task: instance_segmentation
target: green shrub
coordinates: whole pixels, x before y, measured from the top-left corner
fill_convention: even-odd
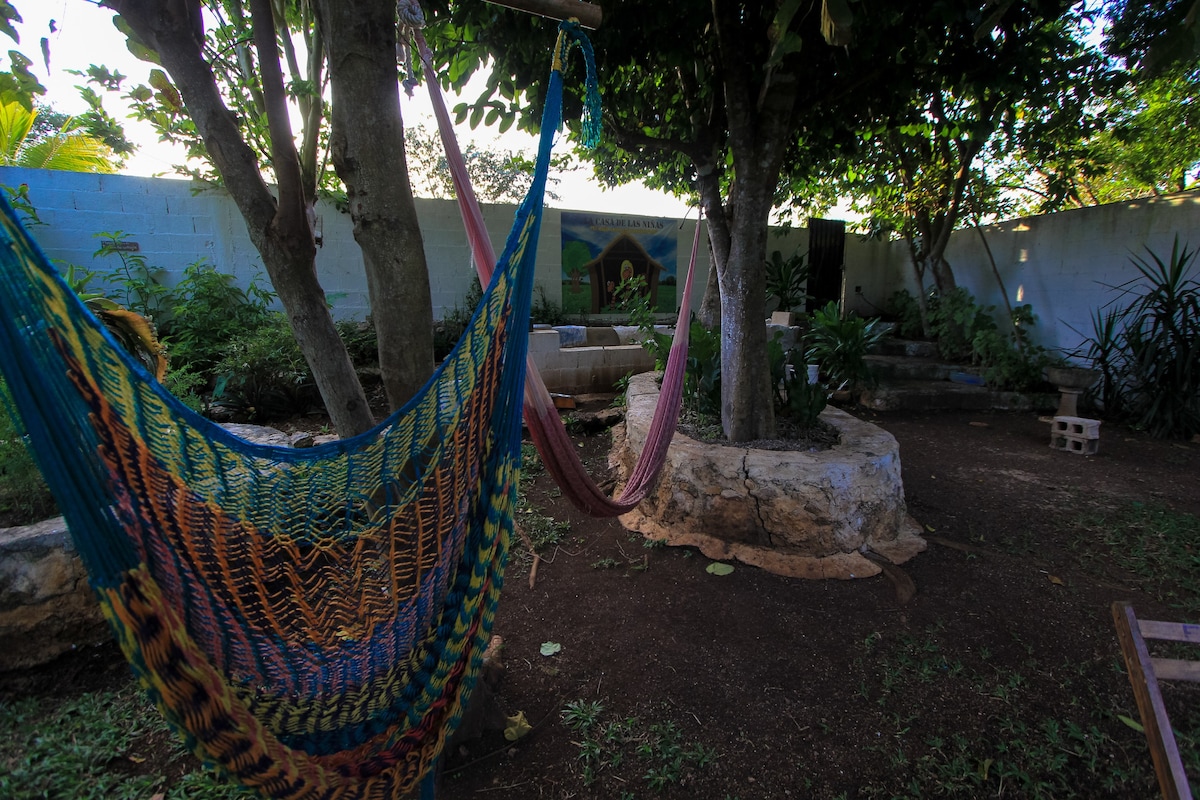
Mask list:
[[[803,305],[808,297],[805,290],[809,274],[809,266],[806,262],[806,255],[798,251],[785,260],[780,251],[774,251],[769,259],[765,262],[766,274],[766,290],[768,304],[773,297],[778,301],[776,308],[780,311],[791,311]]]
[[[538,285],[535,290],[535,294],[531,308],[531,322],[535,324],[561,325],[566,320],[561,305],[551,301],[543,286]]]
[[[315,389],[309,368],[299,349],[285,316],[279,312],[273,312],[266,324],[233,340],[226,354],[213,368],[218,377],[212,396],[213,403],[237,409],[254,421],[276,419],[306,408],[315,401]]]
[[[808,383],[807,365],[802,357],[805,353],[800,347],[785,352],[781,344],[782,334],[777,334],[768,345],[768,359],[774,398],[774,406],[778,418],[791,420],[799,429],[807,429],[815,425],[828,400],[828,391],[822,383]]]
[[[924,337],[924,329],[922,323],[920,307],[916,298],[906,290],[897,290],[887,302],[887,314],[896,321],[895,335],[905,339],[920,339]]]
[[[887,330],[878,326],[878,319],[867,320],[852,314],[843,319],[836,302],[832,302],[813,313],[811,327],[803,340],[806,362],[820,364],[821,371],[827,378],[829,386],[835,390],[871,385],[875,379],[864,357],[887,335]]]
[[[446,357],[460,339],[483,296],[482,288],[477,278],[473,278],[462,305],[456,305],[454,309],[446,313],[441,320],[434,324],[434,357],[439,362]]]
[[[233,276],[218,272],[211,264],[196,262],[185,268],[184,276],[176,287],[174,306],[163,331],[171,357],[172,368],[188,370],[209,377],[216,366],[226,355],[232,342],[269,323],[272,317],[269,307],[274,298],[273,292],[253,279],[246,291],[235,285]]]
[[[172,292],[160,281],[165,272],[161,268],[150,265],[144,255],[124,249],[124,244],[131,234],[121,231],[96,233],[95,236],[103,243],[94,253],[95,257],[117,256],[118,266],[104,276],[111,286],[108,297],[126,308],[158,323],[163,322],[173,304]]]
[[[44,481],[29,449],[23,428],[14,415],[12,402],[5,383],[0,378],[0,514],[5,518],[1,525],[19,525],[31,523],[53,516],[57,513],[55,501]]]
[[[945,358],[957,361],[964,361],[972,358],[974,351],[974,340],[979,333],[996,329],[992,306],[982,307],[977,304],[973,296],[965,288],[958,287],[943,295],[931,295],[928,305],[931,330],[937,341],[939,353]]]
[[[1029,391],[1046,382],[1043,376],[1044,369],[1054,362],[1045,349],[1031,342],[1030,330],[1037,321],[1029,303],[1013,308],[1013,333],[1005,334],[995,327],[978,331],[972,342],[972,359],[983,368],[982,377],[989,386],[1016,391]]]
[[[379,366],[377,333],[372,318],[361,321],[345,320],[336,323],[336,327],[340,337],[345,345],[355,368],[375,367]]]
[[[705,416],[720,416],[721,402],[721,336],[718,328],[708,329],[698,321],[692,321],[689,328],[689,344],[685,371],[683,400],[685,408]]]

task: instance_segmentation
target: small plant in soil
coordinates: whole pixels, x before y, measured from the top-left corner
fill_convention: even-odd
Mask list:
[[[635,778],[629,776],[640,773],[639,781],[651,792],[662,793],[672,787],[685,785],[700,778],[700,773],[719,759],[717,751],[702,744],[688,742],[678,724],[670,720],[646,722],[635,716],[604,720],[605,706],[599,701],[587,701],[580,699],[568,703],[561,714],[564,725],[582,737],[576,743],[583,786],[592,787],[610,774],[620,785],[629,785]],[[634,792],[631,797],[642,796]]]

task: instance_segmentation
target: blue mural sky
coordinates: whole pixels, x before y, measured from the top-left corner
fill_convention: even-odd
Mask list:
[[[650,257],[663,266],[662,278],[676,275],[678,220],[667,218],[636,217],[595,212],[574,212],[562,211],[561,218],[562,244],[564,248],[571,242],[582,242],[588,249],[593,258],[599,255],[609,243],[622,234],[627,234],[638,241]]]

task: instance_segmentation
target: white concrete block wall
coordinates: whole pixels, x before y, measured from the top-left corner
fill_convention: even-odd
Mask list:
[[[1091,312],[1109,304],[1118,296],[1110,287],[1120,285],[1139,275],[1130,260],[1133,255],[1148,257],[1147,247],[1168,260],[1175,235],[1194,249],[1200,248],[1200,194],[1193,192],[1072,210],[1000,223],[982,228],[1011,304],[1030,303],[1037,320],[1034,330],[1035,341],[1069,356],[1092,332]],[[954,232],[946,252],[958,282],[969,290],[981,304],[996,306],[998,316],[1004,314],[1004,299],[979,236],[973,229]],[[903,243],[896,243],[893,251],[901,256],[896,265],[911,291],[913,285]],[[1194,267],[1200,275],[1200,262]]]
[[[127,231],[151,264],[166,269],[169,284],[175,282],[188,264],[204,259],[245,285],[252,279],[267,280],[261,261],[246,232],[240,213],[224,192],[208,191],[194,195],[187,181],[0,167],[0,185],[29,184],[31,198],[46,226],[34,228],[34,235],[50,257],[106,273],[116,267],[115,259],[94,259],[98,232]],[[1002,223],[984,228],[1011,301],[1031,303],[1038,318],[1037,339],[1044,345],[1070,352],[1090,329],[1090,313],[1113,297],[1104,284],[1117,285],[1137,275],[1128,258],[1149,246],[1166,259],[1174,235],[1200,249],[1200,194],[1183,194],[1070,211]],[[418,200],[417,205],[431,277],[431,298],[438,318],[461,304],[474,275],[456,202],[447,200]],[[896,289],[914,289],[904,242],[883,242],[847,236],[845,298],[847,307],[865,315],[878,314]],[[325,242],[317,257],[318,272],[339,318],[364,318],[369,312],[361,254],[354,240],[349,217],[326,205],[317,206]],[[959,282],[984,303],[1003,308],[1003,300],[978,236],[972,229],[954,233],[947,253]],[[544,212],[535,281],[556,303],[561,301],[561,210],[548,208]],[[484,219],[497,254],[501,253],[515,214],[514,206],[484,206]],[[807,229],[773,230],[766,247],[788,255],[807,244]],[[695,221],[684,221],[676,231],[680,281],[691,251]],[[709,268],[709,249],[702,233],[692,302],[698,308]]]
[[[175,285],[189,264],[203,259],[245,286],[253,280],[270,285],[260,258],[251,242],[239,211],[226,193],[217,189],[194,194],[188,181],[11,168],[0,168],[0,184],[14,186],[24,183],[30,185],[30,197],[46,225],[34,228],[34,236],[52,260],[75,264],[106,274],[117,267],[116,258],[96,259],[93,255],[100,244],[95,233],[125,231],[151,265],[165,270],[164,283]],[[435,316],[439,318],[461,306],[474,277],[474,268],[455,200],[417,200],[427,261],[430,265],[430,290]],[[350,218],[324,202],[316,207],[324,242],[317,255],[317,270],[337,318],[361,319],[371,313],[361,254],[355,242]],[[561,303],[561,210],[548,208],[544,210],[534,283],[556,304]],[[515,205],[484,205],[483,215],[495,253],[501,255],[516,212]],[[701,241],[692,306],[700,304],[708,266],[707,242]],[[695,228],[695,221],[684,223],[678,230],[679,257],[685,268]]]

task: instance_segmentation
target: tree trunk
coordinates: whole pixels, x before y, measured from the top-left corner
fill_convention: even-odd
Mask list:
[[[729,240],[728,221],[722,202],[719,179],[710,168],[697,168],[700,175],[697,183],[702,207],[707,224],[710,265],[702,301],[697,313],[697,318],[705,328],[712,329],[721,323],[721,297],[719,285],[719,274],[729,257]]]
[[[355,239],[362,249],[385,389],[392,409],[400,407],[426,382],[433,370],[433,320],[427,264],[407,170],[397,79],[395,3],[390,0],[364,0],[352,4],[338,0],[316,0],[317,18],[331,56],[329,66],[332,99],[330,151],[334,167],[347,188]]]
[[[775,435],[774,409],[767,354],[765,276],[769,215],[791,133],[799,80],[781,68],[769,71],[760,79],[749,67],[744,56],[755,33],[748,28],[742,4],[712,0],[713,16],[723,70],[722,82],[734,179],[727,212],[718,219],[728,219],[728,255],[719,272],[722,313],[722,424],[727,438],[736,443]]]
[[[771,437],[776,431],[767,352],[765,297],[765,266],[770,202],[769,193],[760,192],[766,196],[753,204],[737,197],[730,233],[728,260],[719,275],[721,296],[722,412],[723,429],[729,440],[735,442]]]
[[[315,271],[315,246],[300,184],[298,162],[286,115],[278,116],[278,104],[268,103],[273,133],[280,124],[289,132],[273,138],[273,166],[280,185],[278,202],[262,177],[255,155],[242,139],[233,115],[223,103],[215,76],[203,56],[203,25],[199,0],[108,0],[103,4],[116,10],[144,43],[155,51],[181,94],[188,113],[204,141],[209,154],[246,223],[249,235],[258,251],[313,375],[335,429],[345,437],[371,428],[373,419],[347,350],[338,335]],[[265,85],[281,100],[282,90],[273,24],[258,38]],[[273,78],[265,73],[274,64]]]

